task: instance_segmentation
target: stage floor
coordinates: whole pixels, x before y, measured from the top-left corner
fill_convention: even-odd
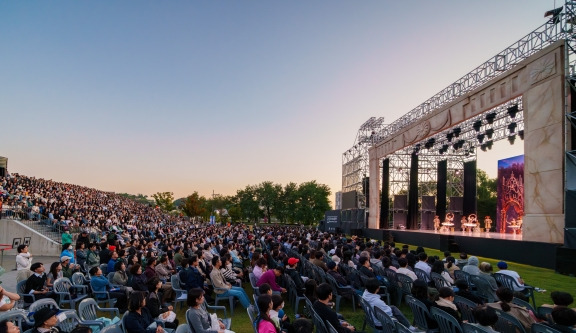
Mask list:
[[[414,232],[419,233],[440,235],[455,236],[470,237],[490,239],[511,240],[518,241],[522,241],[522,234],[503,233],[491,232],[478,232],[450,231],[446,232],[442,231],[424,230],[394,230],[400,232]]]

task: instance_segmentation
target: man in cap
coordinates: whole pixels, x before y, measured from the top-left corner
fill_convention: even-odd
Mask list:
[[[57,309],[53,309],[48,307],[44,307],[34,313],[33,317],[34,319],[34,328],[32,333],[44,333],[48,332],[53,333],[59,333],[59,328],[57,327],[58,319],[57,315],[59,311]]]
[[[519,275],[516,271],[508,270],[508,266],[506,262],[502,261],[501,261],[497,263],[497,268],[498,266],[499,270],[497,273],[502,274],[513,277],[517,283],[514,287],[514,291],[521,292],[523,292],[525,289],[524,281]]]
[[[295,284],[297,293],[300,296],[304,295],[305,288],[304,284],[305,282],[300,274],[297,269],[297,264],[298,266],[299,259],[293,257],[288,259],[287,263],[286,272],[291,277]]]
[[[69,256],[62,256],[60,260],[61,260],[62,272],[64,277],[71,279],[72,276],[75,270],[76,269],[80,267],[74,264],[71,264],[71,259],[73,259]]]

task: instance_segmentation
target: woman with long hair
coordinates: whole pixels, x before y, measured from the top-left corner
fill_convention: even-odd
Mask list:
[[[279,329],[271,318],[270,315],[270,311],[273,307],[273,302],[271,296],[267,294],[263,294],[258,297],[257,301],[257,305],[260,313],[257,319],[257,327],[258,333],[280,333]]]
[[[130,310],[123,320],[125,327],[126,333],[164,333],[163,328],[160,326],[153,327],[154,320],[146,306],[146,298],[144,293],[139,291],[131,293],[128,306]]]
[[[168,328],[174,329],[178,327],[178,320],[173,310],[173,305],[165,306],[161,303],[159,293],[160,288],[162,287],[162,283],[159,278],[154,277],[147,282],[149,292],[146,306],[153,318],[157,318],[165,323],[165,327]]]
[[[455,284],[453,279],[450,275],[444,268],[444,264],[440,261],[435,261],[433,265],[432,266],[431,271],[440,275],[451,285]]]
[[[531,316],[530,311],[523,307],[517,305],[512,302],[514,295],[512,290],[506,287],[501,287],[496,290],[496,294],[500,301],[495,303],[489,303],[488,306],[501,310],[508,313],[519,320],[527,331],[529,331],[532,324],[536,322],[534,318]]]
[[[52,289],[55,281],[56,280],[63,277],[62,266],[60,262],[53,262],[50,267],[49,271],[47,275],[46,284],[47,287]]]
[[[456,265],[456,261],[454,257],[452,256],[448,256],[447,258],[446,256],[446,261],[444,265],[444,267],[447,271],[452,279],[454,279],[454,271],[456,270],[460,270],[460,268]]]
[[[199,288],[193,288],[188,291],[187,301],[190,311],[187,312],[187,320],[193,332],[200,333],[224,333],[225,329],[225,325],[221,322],[219,322],[220,330],[213,330],[211,327],[211,321],[210,314],[201,306],[204,302],[204,291]]]
[[[142,267],[137,263],[131,267],[130,274],[130,278],[127,284],[135,290],[144,292],[148,290],[147,287],[147,278],[145,274],[143,274]]]

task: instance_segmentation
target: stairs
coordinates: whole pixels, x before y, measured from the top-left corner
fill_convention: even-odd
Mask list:
[[[18,221],[35,230],[41,234],[47,237],[60,244],[61,242],[61,232],[57,231],[56,231],[47,225],[39,221],[27,220],[21,219],[23,220],[18,220]]]

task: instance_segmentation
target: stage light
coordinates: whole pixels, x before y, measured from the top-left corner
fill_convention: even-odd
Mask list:
[[[480,131],[480,128],[482,124],[482,121],[480,120],[478,120],[474,122],[472,126],[475,131],[478,132]]]
[[[514,119],[516,115],[519,110],[518,105],[516,104],[507,109],[507,112],[509,116],[513,119]]]
[[[441,156],[444,152],[445,151],[441,148],[439,149],[438,150],[438,151]]]
[[[453,129],[454,136],[457,137],[459,136],[461,132],[461,128],[459,127],[457,127]]]
[[[491,129],[487,129],[485,133],[488,138],[488,139],[492,139],[492,137],[494,133],[494,129],[490,128]]]
[[[487,114],[485,118],[488,124],[492,124],[494,121],[496,117],[496,113],[494,112]]]
[[[480,147],[482,151],[486,152],[487,150],[487,145],[486,144],[482,144]]]
[[[510,123],[507,127],[510,132],[510,133],[514,133],[517,126],[517,123],[515,122],[511,122],[513,123]]]
[[[431,149],[434,145],[435,141],[435,138],[430,138],[425,144],[425,148],[427,149]]]
[[[524,141],[524,130],[520,130],[519,132],[518,130],[518,135],[522,141],[523,139]]]
[[[478,134],[477,137],[477,138],[480,144],[481,143],[482,143],[484,139],[485,135],[483,132],[482,134]]]
[[[564,7],[560,7],[552,10],[549,10],[545,12],[544,17],[552,16],[553,17],[549,20],[549,24],[550,23],[556,24],[559,23],[560,17],[561,16],[560,13],[562,12],[563,8]]]
[[[493,141],[491,140],[486,143],[486,147],[491,150],[491,149],[493,145]]]
[[[457,142],[455,143],[454,143],[452,147],[453,147],[454,150],[458,150],[459,148],[459,143]]]
[[[453,137],[454,137],[454,134],[452,132],[448,132],[446,137],[447,137],[448,142],[451,142]]]
[[[470,147],[469,150],[470,153],[474,154],[475,152],[475,148],[474,147]]]
[[[516,135],[510,135],[509,137],[508,135],[508,140],[512,146],[514,144],[516,137]]]

